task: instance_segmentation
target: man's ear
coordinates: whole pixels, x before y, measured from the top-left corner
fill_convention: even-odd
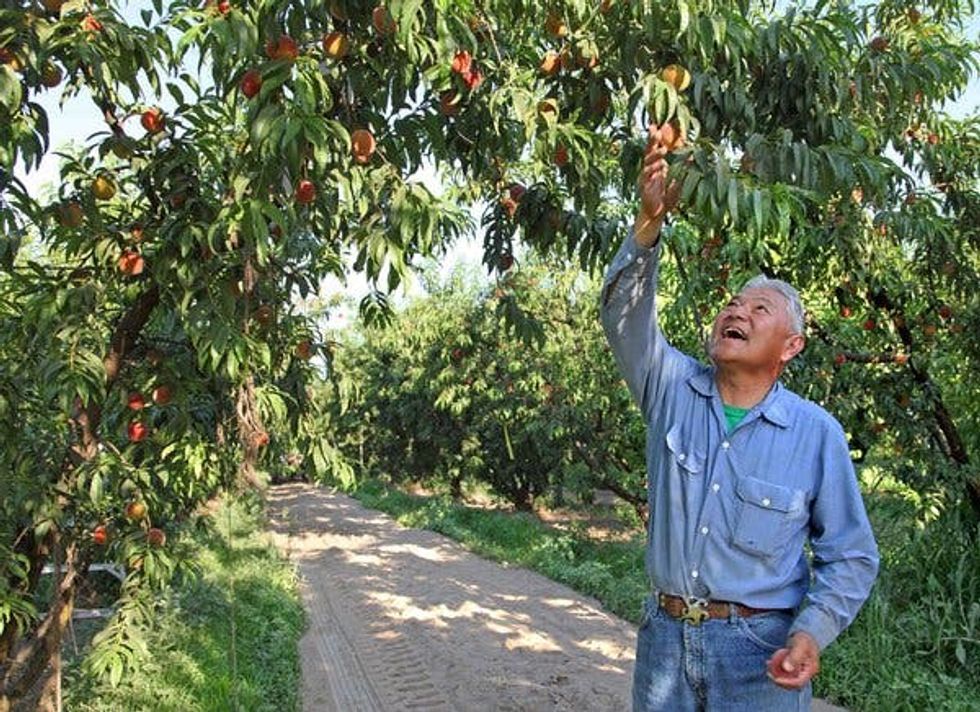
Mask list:
[[[781,359],[784,365],[791,360],[802,351],[805,345],[805,338],[800,334],[793,334],[786,339]]]

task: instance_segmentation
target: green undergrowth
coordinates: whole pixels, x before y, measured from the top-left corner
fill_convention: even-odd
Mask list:
[[[950,510],[934,519],[923,521],[922,511],[894,488],[866,497],[881,552],[881,570],[873,592],[854,624],[825,652],[819,686],[829,696],[846,704],[850,710],[980,712],[980,528],[960,511]]]
[[[869,496],[869,509],[881,548],[883,567],[874,591],[855,624],[825,651],[822,671],[814,683],[815,694],[858,712],[980,711],[980,560],[979,532],[969,533],[969,526],[951,513],[925,526],[917,523],[917,508],[892,491]],[[468,506],[452,502],[447,496],[417,496],[375,480],[362,483],[352,494],[367,506],[388,513],[403,525],[437,531],[465,545],[470,550],[491,559],[532,569],[599,600],[607,610],[636,624],[647,586],[643,565],[644,541],[642,532],[627,542],[597,542],[586,535],[584,527],[556,528],[530,514]]]
[[[149,651],[116,687],[89,674],[81,663],[88,649],[82,644],[79,657],[71,660],[66,678],[65,709],[71,712],[100,712],[108,710],[227,711],[280,711],[300,710],[300,673],[297,643],[306,625],[293,568],[275,550],[264,533],[260,503],[241,499],[223,502],[211,518],[211,526],[194,535],[195,562],[199,575],[178,580],[157,605],[153,628],[143,633]],[[78,631],[83,621],[74,624],[79,638],[91,637],[92,631]]]

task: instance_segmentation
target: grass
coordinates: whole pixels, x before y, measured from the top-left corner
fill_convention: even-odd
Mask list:
[[[815,694],[845,706],[854,712],[980,711],[980,545],[980,531],[970,534],[970,526],[951,512],[924,525],[917,518],[922,510],[918,503],[911,502],[897,486],[869,496],[869,509],[882,553],[883,568],[871,597],[855,623],[824,653],[822,672],[815,681]],[[563,530],[547,524],[532,515],[457,505],[444,496],[416,496],[371,480],[352,493],[367,506],[384,511],[404,525],[430,529],[447,535],[487,558],[532,569],[599,600],[608,611],[635,623],[648,587],[643,565],[644,541],[642,532],[627,542],[599,542],[588,537],[582,527]]]
[[[150,652],[116,687],[87,673],[80,657],[71,661],[66,676],[65,709],[71,712],[90,712],[110,710],[197,711],[287,711],[301,709],[298,640],[306,626],[293,568],[276,552],[262,531],[264,525],[257,503],[224,502],[213,517],[211,531],[195,536],[196,559],[201,575],[179,582],[159,604],[156,623],[145,635]],[[94,631],[82,631],[82,637],[90,638]]]

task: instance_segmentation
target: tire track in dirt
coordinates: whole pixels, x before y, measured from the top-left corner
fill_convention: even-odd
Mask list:
[[[351,633],[338,624],[341,619],[330,602],[336,599],[317,577],[304,583],[309,619],[309,629],[318,631],[317,635],[306,635],[301,646],[306,654],[311,647],[316,653],[316,657],[303,654],[303,665],[324,672],[320,678],[328,687],[329,697],[319,690],[312,698],[304,694],[304,703],[316,708],[332,707],[360,712],[377,712],[384,709],[383,705],[371,683],[371,677],[365,674],[360,659],[358,642],[352,639]]]

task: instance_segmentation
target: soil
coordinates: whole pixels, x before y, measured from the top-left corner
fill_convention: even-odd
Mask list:
[[[633,625],[602,610],[598,602],[533,572],[481,559],[450,539],[429,531],[410,529],[344,495],[300,482],[274,486],[269,493],[270,528],[278,545],[296,564],[310,625],[300,644],[303,709],[330,712],[389,712],[418,709],[426,712],[613,711],[628,710],[636,631]],[[835,709],[817,702],[815,712]]]

